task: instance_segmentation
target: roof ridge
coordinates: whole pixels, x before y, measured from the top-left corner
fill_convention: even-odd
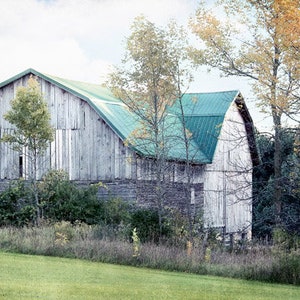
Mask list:
[[[187,95],[192,95],[207,94],[205,95],[210,94],[224,93],[235,92],[240,93],[240,91],[238,90],[221,90],[223,91],[207,92],[189,92],[184,94]]]
[[[225,115],[220,113],[204,114],[186,114],[185,112],[184,116],[187,117],[217,117]]]

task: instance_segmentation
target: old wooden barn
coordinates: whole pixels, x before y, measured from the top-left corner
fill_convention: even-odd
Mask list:
[[[31,74],[37,77],[51,113],[51,121],[55,131],[55,139],[51,144],[39,169],[39,177],[51,169],[62,169],[68,172],[70,180],[86,183],[102,181],[108,185],[108,190],[100,189],[98,194],[119,196],[129,201],[136,201],[141,205],[151,205],[152,197],[149,183],[153,179],[150,173],[151,159],[137,147],[127,146],[126,140],[135,128],[138,121],[124,104],[99,85],[85,83],[63,79],[29,69],[0,84],[0,135],[14,129],[2,116],[10,109],[10,101],[15,97],[17,88],[26,85]],[[184,111],[188,129],[192,134],[190,153],[193,174],[191,190],[191,199],[194,212],[203,211],[205,225],[222,229],[224,233],[240,233],[251,236],[252,208],[252,167],[257,157],[254,139],[252,120],[239,91],[227,91],[225,92],[186,94],[183,99]],[[168,154],[171,167],[167,177],[167,205],[181,208],[185,200],[181,187],[186,183],[184,157],[178,137]],[[4,143],[0,143],[0,180],[2,184],[26,175],[26,158],[12,150]],[[181,123],[176,102],[169,112],[176,126]]]

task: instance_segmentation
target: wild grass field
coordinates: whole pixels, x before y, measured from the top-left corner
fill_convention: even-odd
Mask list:
[[[108,235],[109,228],[88,226],[84,224],[75,225],[65,222],[47,226],[18,228],[14,227],[0,227],[0,251],[4,252],[82,259],[102,263],[107,263],[176,272],[191,273],[199,275],[208,275],[272,283],[300,285],[300,254],[298,250],[294,250],[287,253],[277,247],[262,246],[253,244],[243,250],[235,251],[228,251],[222,247],[208,248],[203,254],[203,246],[195,244],[194,248],[189,250],[182,245],[159,244],[153,243],[143,243],[126,240]]]
[[[83,260],[41,256],[37,256],[0,252],[0,299],[130,299],[231,299],[241,299],[245,300],[266,299],[274,300],[279,299],[300,299],[300,287],[289,285],[270,284],[253,281],[248,281],[218,277],[197,275],[174,272],[170,272],[100,263]]]

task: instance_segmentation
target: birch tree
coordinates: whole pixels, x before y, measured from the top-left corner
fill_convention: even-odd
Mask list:
[[[300,91],[299,87],[300,77],[300,37],[299,30],[300,19],[299,0],[221,0],[220,2],[227,17],[223,22],[211,11],[205,9],[204,5],[200,6],[190,23],[192,31],[202,42],[203,47],[191,49],[191,55],[196,65],[204,65],[220,70],[224,76],[238,76],[248,78],[252,83],[253,90],[258,100],[258,104],[264,112],[269,113],[272,117],[274,129],[274,187],[273,197],[276,209],[276,221],[279,226],[281,221],[282,193],[282,125],[283,117],[286,116],[299,123],[299,99]]]
[[[22,86],[17,89],[16,97],[11,102],[11,109],[4,115],[4,119],[11,123],[15,128],[13,133],[4,135],[1,141],[9,144],[12,148],[14,150],[18,152],[28,160],[27,167],[24,171],[31,183],[35,201],[37,223],[39,223],[40,217],[40,207],[37,184],[38,161],[45,152],[50,143],[53,139],[54,131],[50,124],[50,114],[48,110],[47,103],[45,102],[41,93],[39,83],[35,78],[31,76],[28,81],[27,87]]]
[[[110,77],[108,85],[117,98],[121,99],[137,117],[139,121],[139,126],[131,134],[128,139],[128,143],[141,149],[146,153],[153,163],[156,199],[156,206],[159,216],[160,229],[162,226],[162,218],[166,193],[165,178],[169,165],[167,161],[169,151],[179,137],[175,137],[172,131],[172,122],[167,112],[168,107],[173,105],[174,101],[180,98],[189,84],[192,78],[188,70],[184,67],[187,60],[186,47],[187,39],[185,33],[174,22],[170,22],[167,28],[160,28],[143,17],[137,17],[134,22],[131,28],[132,34],[127,38],[126,49],[126,53],[122,63]]]

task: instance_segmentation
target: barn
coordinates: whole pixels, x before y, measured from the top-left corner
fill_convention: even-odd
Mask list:
[[[139,121],[123,102],[116,98],[106,89],[98,85],[69,80],[42,73],[32,69],[28,69],[0,84],[0,137],[14,129],[2,116],[10,109],[10,101],[15,97],[17,88],[26,85],[30,76],[36,76],[40,84],[41,90],[51,112],[51,123],[55,130],[55,138],[48,148],[45,158],[41,162],[38,170],[40,179],[49,169],[64,169],[69,175],[69,179],[84,184],[102,181],[109,189],[99,189],[99,196],[118,196],[130,201],[134,201],[143,206],[150,206],[153,201],[153,190],[151,170],[153,159],[142,147],[130,145],[126,141],[137,125]],[[257,162],[257,153],[255,145],[253,123],[240,91],[226,91],[224,92],[184,94],[182,101],[186,125],[191,135],[191,141],[189,149],[190,164],[192,168],[191,203],[194,214],[202,211],[205,226],[219,228],[225,234],[239,233],[245,236],[251,237],[252,208],[252,168]],[[167,113],[172,121],[172,131],[177,133],[175,140],[168,151],[167,161],[169,166],[166,181],[166,206],[183,208],[185,202],[183,188],[186,183],[185,156],[179,130],[181,121],[178,104],[176,101]],[[17,153],[2,142],[0,146],[0,185],[4,186],[9,181],[25,176],[28,163],[22,153]]]

